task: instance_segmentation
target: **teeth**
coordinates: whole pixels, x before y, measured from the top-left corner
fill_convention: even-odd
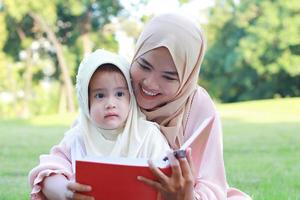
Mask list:
[[[154,96],[158,94],[157,93],[153,93],[148,91],[143,88],[142,87],[142,91],[146,94],[150,96]]]

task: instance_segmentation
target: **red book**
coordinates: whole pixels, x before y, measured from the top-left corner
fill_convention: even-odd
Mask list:
[[[149,186],[138,180],[137,181],[137,176],[142,176],[156,181],[156,179],[148,167],[147,159],[133,158],[122,158],[100,157],[88,157],[84,159],[76,161],[76,182],[83,184],[90,185],[93,191],[85,193],[86,194],[95,197],[96,200],[100,199],[109,200],[157,200],[157,191]],[[197,156],[200,160],[203,152],[201,152],[199,156],[199,149],[203,147],[206,143],[212,126],[213,118],[208,118],[199,126],[195,132],[182,146],[180,149],[181,150],[191,146],[193,157],[195,152],[198,152]],[[160,168],[165,174],[170,175],[171,173],[171,168],[167,161],[160,160],[153,163]]]
[[[149,168],[146,159],[118,158],[107,158],[106,157],[93,159],[94,158],[87,158],[84,160],[76,160],[76,182],[89,185],[92,187],[92,191],[85,194],[93,196],[97,199],[112,200],[157,200],[157,191],[154,189],[138,180],[137,181],[137,176],[143,176],[150,179],[156,180]],[[168,164],[168,162],[162,161],[159,163],[155,163],[155,165],[160,166],[161,170],[170,176],[171,172],[171,169]]]

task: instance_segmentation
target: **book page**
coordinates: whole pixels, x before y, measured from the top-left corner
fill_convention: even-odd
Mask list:
[[[208,135],[210,131],[205,131],[205,130],[208,126],[209,125],[213,122],[214,117],[208,117],[210,118],[206,118],[201,124],[194,132],[188,140],[181,146],[180,150],[184,150],[191,146],[194,141],[199,137],[198,141],[203,143],[207,141]]]
[[[120,157],[112,157],[106,156],[102,157],[94,156],[86,156],[86,157],[82,159],[78,159],[78,161],[85,161],[90,162],[103,163],[119,165],[134,166],[147,166],[148,168],[148,159],[146,158],[138,158]],[[162,168],[166,167],[169,163],[168,161],[158,160],[154,160],[153,163],[158,167]]]

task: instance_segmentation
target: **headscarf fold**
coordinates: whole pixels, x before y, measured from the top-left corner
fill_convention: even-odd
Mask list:
[[[137,42],[136,48],[136,52],[133,59],[133,63],[142,55],[149,51],[159,47],[164,47],[168,49],[174,62],[179,76],[180,86],[178,91],[174,99],[162,106],[149,111],[142,109],[148,120],[157,122],[160,126],[161,130],[167,139],[171,147],[177,149],[184,143],[184,132],[188,115],[194,95],[197,89],[197,81],[201,63],[203,59],[205,48],[205,39],[202,32],[192,21],[185,17],[178,14],[168,13],[170,14],[163,14],[153,18],[145,27]]]
[[[110,52],[103,50],[96,50],[96,51],[85,57],[81,63],[78,70],[76,86],[78,99],[80,110],[79,122],[78,125],[81,130],[82,138],[83,138],[85,150],[80,152],[86,152],[87,155],[96,156],[113,156],[117,157],[121,156],[126,157],[137,157],[144,139],[147,138],[147,134],[150,134],[149,130],[149,126],[154,126],[153,123],[145,123],[146,119],[139,109],[138,109],[131,85],[129,71],[129,64],[126,60],[119,56]],[[126,80],[128,86],[130,97],[130,107],[128,116],[125,125],[117,130],[105,130],[98,127],[92,120],[90,116],[89,105],[89,98],[88,89],[90,80],[94,72],[104,64],[112,64],[121,70]],[[118,134],[115,140],[110,140],[105,137],[106,134]],[[78,156],[82,158],[82,155]]]

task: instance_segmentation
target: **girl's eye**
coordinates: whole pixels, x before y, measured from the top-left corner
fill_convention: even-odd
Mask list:
[[[95,96],[96,99],[99,99],[104,98],[104,94],[102,93],[97,93]]]
[[[125,93],[120,91],[121,92],[117,92],[116,95],[117,97],[121,97],[125,95]]]

